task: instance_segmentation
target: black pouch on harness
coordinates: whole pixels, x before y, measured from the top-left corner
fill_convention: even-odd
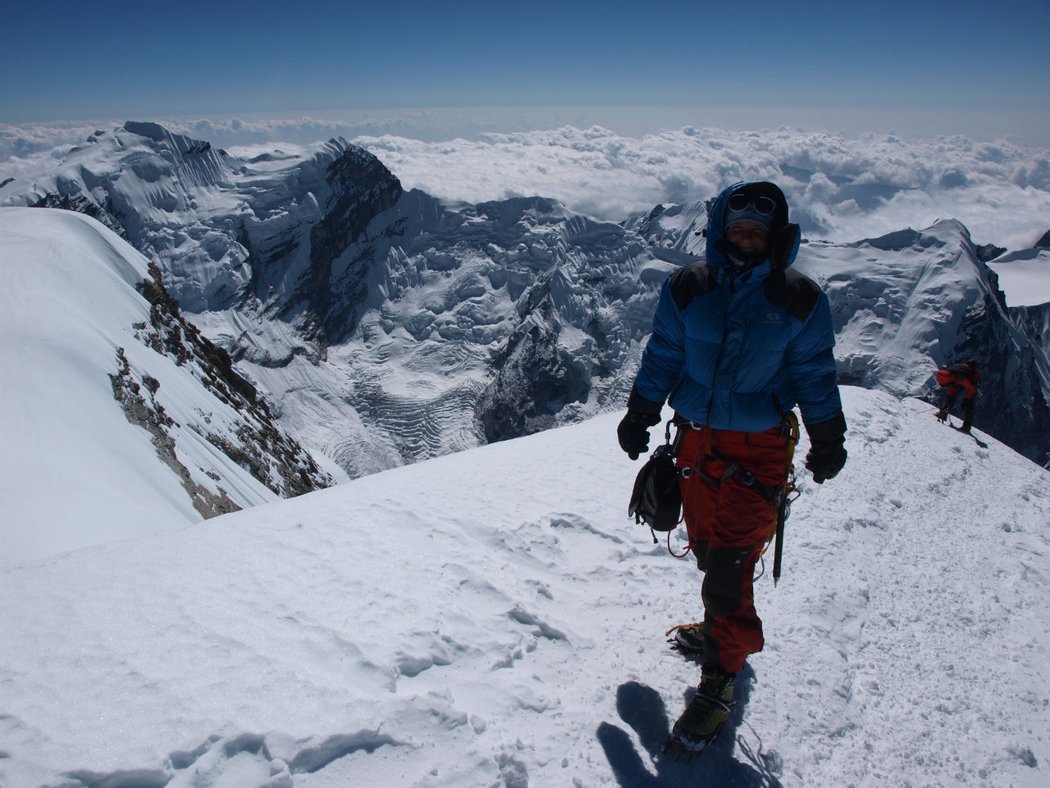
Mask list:
[[[668,532],[676,528],[681,519],[682,503],[679,485],[679,472],[674,460],[674,451],[670,445],[663,445],[658,447],[640,470],[636,478],[628,508],[628,515],[634,517],[637,523],[644,523],[655,531]]]

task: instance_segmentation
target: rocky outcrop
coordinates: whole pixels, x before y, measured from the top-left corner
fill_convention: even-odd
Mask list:
[[[196,511],[205,519],[236,511],[241,509],[221,488],[216,492],[195,481],[191,472],[179,459],[176,450],[176,443],[170,432],[175,423],[156,399],[160,383],[154,378],[144,375],[141,381],[137,380],[130,367],[123,348],[117,348],[117,372],[110,375],[114,397],[121,406],[129,422],[146,430],[150,435],[159,459],[178,476]]]
[[[982,262],[989,262],[993,260],[1006,252],[1006,248],[997,246],[993,244],[986,244],[974,247],[977,259]]]
[[[236,411],[238,419],[232,430],[215,429],[207,432],[205,439],[280,497],[292,497],[329,486],[334,482],[304,449],[282,429],[254,385],[234,370],[230,354],[205,338],[196,327],[181,317],[178,302],[164,289],[159,268],[150,265],[151,278],[139,284],[139,290],[151,304],[150,322],[135,325],[136,338],[160,354],[168,357],[194,377],[216,398]],[[145,428],[153,435],[159,457],[179,474],[198,511],[206,518],[238,508],[221,490],[216,496],[192,481],[192,475],[177,461],[170,429],[174,424],[154,398],[160,385],[155,379],[137,381],[122,354],[118,354],[118,373],[112,377],[115,397],[121,402],[129,421]]]
[[[128,241],[128,234],[119,219],[115,216],[111,202],[107,197],[97,203],[90,200],[82,194],[64,195],[48,192],[35,202],[30,207],[59,209],[73,211],[90,216],[118,234],[118,235]]]

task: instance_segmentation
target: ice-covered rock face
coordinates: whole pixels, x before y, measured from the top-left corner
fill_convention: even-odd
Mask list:
[[[151,124],[130,124],[70,152],[53,170],[2,187],[0,200],[24,204],[50,199],[105,216],[163,268],[166,285],[205,333],[232,354],[242,372],[264,392],[283,422],[304,445],[333,458],[353,476],[574,421],[624,405],[648,333],[660,286],[670,272],[703,253],[704,203],[658,206],[646,215],[615,224],[574,214],[552,199],[517,198],[473,205],[444,203],[418,191],[406,192],[376,157],[342,140],[239,159]],[[1046,400],[1050,385],[1045,352],[1022,335],[1004,309],[994,278],[962,225],[951,221],[852,244],[805,243],[796,265],[826,288],[835,313],[841,381],[935,399],[934,369],[972,354],[987,373],[977,423],[1034,459],[1050,447]]]
[[[556,202],[539,199],[518,199],[472,206],[444,206],[421,192],[410,192],[377,218],[347,251],[344,258],[367,261],[368,296],[352,305],[360,316],[352,336],[325,349],[325,362],[307,368],[317,349],[287,350],[265,358],[273,343],[229,336],[243,364],[258,364],[251,374],[282,400],[281,411],[295,410],[297,395],[281,381],[299,380],[312,389],[311,422],[337,426],[323,440],[340,463],[354,473],[525,434],[620,406],[625,400],[662,280],[674,266],[655,260],[642,239],[620,226],[572,215]],[[284,359],[282,368],[272,363],[274,355]],[[263,331],[258,321],[250,331]]]
[[[836,354],[842,383],[884,390],[899,396],[918,396],[941,405],[942,397],[933,377],[938,367],[965,360],[975,360],[982,374],[975,424],[1032,459],[1040,459],[1050,447],[1050,370],[1044,350],[1023,333],[1009,313],[995,273],[983,262],[965,227],[956,221],[942,221],[922,231],[907,230],[849,245],[812,243],[805,246],[797,267],[819,281],[830,299],[837,338]]]
[[[206,143],[170,133],[157,124],[129,122],[115,132],[94,134],[86,144],[72,149],[57,167],[7,185],[0,196],[4,203],[66,208],[94,215],[162,265],[169,290],[187,311],[198,312],[231,308],[251,308],[310,326],[314,334],[343,333],[348,316],[333,308],[331,293],[352,290],[351,300],[358,300],[361,273],[348,264],[340,271],[332,266],[376,213],[390,207],[402,193],[399,181],[371,155],[341,140],[332,140],[307,153],[299,151],[239,159]]]

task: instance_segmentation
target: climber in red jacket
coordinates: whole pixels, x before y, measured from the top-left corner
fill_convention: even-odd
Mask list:
[[[973,361],[968,361],[937,370],[937,381],[945,390],[945,399],[943,407],[937,412],[936,417],[942,422],[946,421],[959,393],[963,393],[963,414],[964,420],[960,430],[969,434],[973,421],[976,397],[979,392],[979,380],[981,375]]]

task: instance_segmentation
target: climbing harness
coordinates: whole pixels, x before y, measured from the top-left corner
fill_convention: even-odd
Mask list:
[[[759,554],[762,569],[756,579],[764,574],[765,569],[764,556],[770,545],[775,543],[774,550],[773,579],[775,586],[781,577],[783,550],[783,534],[790,511],[791,502],[799,496],[793,464],[794,452],[800,436],[798,419],[794,411],[786,411],[782,417],[782,429],[786,442],[785,467],[783,481],[777,485],[769,485],[762,482],[749,470],[721,455],[717,450],[710,448],[701,463],[696,466],[680,468],[678,472],[681,479],[695,476],[716,487],[732,477],[759,495],[771,506],[773,513],[767,538]],[[718,477],[707,473],[700,467],[709,460],[717,460],[726,463],[725,469]],[[678,426],[693,429],[704,428],[691,422],[682,422]],[[674,557],[683,558],[689,553],[689,548],[680,555],[671,550],[668,538],[668,549]]]
[[[688,545],[682,553],[676,553],[671,544],[671,534],[682,521],[683,514],[679,480],[695,476],[716,487],[732,477],[762,497],[772,507],[773,515],[767,538],[759,554],[762,569],[756,579],[765,572],[764,556],[770,545],[774,543],[773,581],[775,586],[781,577],[783,549],[783,534],[791,503],[799,496],[793,464],[794,452],[800,435],[798,419],[794,411],[782,412],[782,430],[786,440],[786,455],[783,481],[777,485],[764,484],[749,470],[728,459],[710,447],[700,465],[681,468],[675,463],[685,429],[708,429],[702,425],[678,419],[669,421],[665,426],[664,443],[658,447],[637,475],[628,508],[628,515],[649,527],[655,543],[660,543],[655,531],[666,532],[668,553],[677,558],[685,558],[691,549]],[[705,472],[700,466],[711,459],[726,463],[725,470],[717,477]],[[678,428],[675,438],[671,439],[672,424]]]

